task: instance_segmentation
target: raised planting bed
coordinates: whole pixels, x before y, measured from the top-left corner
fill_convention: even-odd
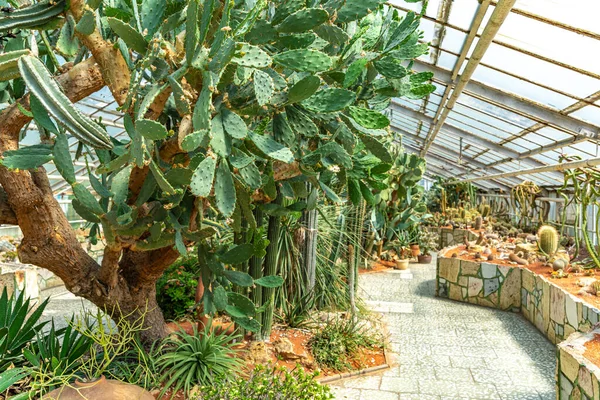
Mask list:
[[[600,399],[600,329],[596,329],[588,333],[574,333],[565,341],[558,345],[557,376],[557,398],[564,399],[592,399],[596,400]]]
[[[455,246],[464,243],[465,235],[467,238],[467,240],[472,241],[477,239],[478,234],[474,231],[470,229],[465,229],[457,228],[455,229],[450,226],[446,227],[427,227],[428,230],[439,235],[439,244],[438,248],[442,249],[451,246]]]
[[[477,261],[470,255],[451,257],[465,249],[462,245],[441,250],[438,257],[436,288],[436,295],[454,300],[510,311],[520,312],[540,330],[552,343],[559,343],[575,331],[588,332],[600,319],[600,311],[596,306],[599,302],[599,298],[583,292],[576,282],[579,278],[556,279],[551,277],[550,268],[535,264],[525,266],[509,264],[506,260],[486,261]]]

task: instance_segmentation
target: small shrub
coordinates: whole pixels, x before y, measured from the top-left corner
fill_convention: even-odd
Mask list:
[[[197,271],[197,260],[191,256],[186,258],[182,258],[169,267],[157,282],[157,300],[166,320],[177,320],[187,315],[195,304],[195,296],[198,278]]]
[[[142,343],[138,335],[133,343],[132,347],[125,353],[117,357],[109,366],[106,375],[109,379],[114,379],[137,385],[145,389],[150,390],[159,386],[159,375],[157,363],[162,351],[161,342],[157,341],[153,343],[147,349]]]
[[[161,375],[160,380],[164,385],[162,395],[171,388],[174,394],[182,388],[187,395],[194,386],[212,384],[219,380],[228,378],[242,365],[242,361],[235,357],[234,341],[240,335],[230,335],[225,332],[221,333],[213,332],[208,326],[200,333],[194,324],[194,335],[189,335],[182,329],[164,341],[164,354],[157,360],[157,366]]]
[[[210,400],[308,400],[325,400],[334,398],[330,391],[329,387],[319,384],[315,379],[317,372],[311,374],[307,373],[301,368],[297,368],[291,372],[282,367],[269,368],[259,365],[254,370],[249,378],[238,378],[234,380],[223,380],[212,386],[203,386],[200,390],[201,397],[197,399]]]
[[[344,320],[346,319],[337,319],[328,322],[325,326],[315,332],[314,336],[309,341],[309,346],[311,347],[314,358],[318,365],[322,367],[338,371],[348,370],[353,368],[351,362],[358,354],[360,348],[367,347],[367,348],[382,347],[383,343],[382,338],[377,334],[369,331],[366,326],[356,319]]]

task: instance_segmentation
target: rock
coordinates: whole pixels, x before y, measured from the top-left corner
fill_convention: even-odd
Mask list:
[[[244,359],[249,361],[255,364],[267,364],[271,362],[271,358],[267,347],[265,343],[259,341],[255,341],[250,343],[250,345],[246,352],[243,356]]]
[[[298,354],[295,352],[293,344],[288,338],[282,337],[274,343],[274,348],[278,355],[279,356],[286,360],[298,360],[307,358],[306,354]]]
[[[585,278],[581,278],[577,281],[577,285],[581,287],[585,287],[590,286],[595,282],[597,281],[597,279],[592,277],[583,277]]]

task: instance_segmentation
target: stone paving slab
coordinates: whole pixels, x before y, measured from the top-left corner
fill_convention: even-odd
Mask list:
[[[359,293],[372,310],[385,314],[390,335],[391,350],[396,353],[397,365],[376,375],[349,379],[331,384],[336,399],[359,400],[444,400],[473,399],[540,400],[555,399],[554,376],[556,363],[554,346],[521,315],[434,297],[436,272],[434,259],[430,265],[411,264],[410,270],[364,274],[359,277]]]

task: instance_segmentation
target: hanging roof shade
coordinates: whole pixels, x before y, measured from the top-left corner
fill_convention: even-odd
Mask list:
[[[600,51],[600,29],[595,18],[600,11],[600,3],[593,0],[567,1],[526,0],[472,1],[430,0],[421,25],[424,32],[424,42],[432,43],[430,53],[421,57],[414,65],[415,71],[433,71],[436,91],[423,100],[396,99],[390,106],[392,129],[403,136],[403,142],[409,150],[425,155],[432,174],[462,179],[541,167],[558,163],[561,154],[575,155],[587,159],[597,157],[600,128],[600,66],[594,58]],[[545,187],[555,187],[563,183],[562,172],[550,171],[528,175],[475,182],[483,186],[484,181],[490,187],[505,189],[526,179]],[[412,5],[400,0],[387,2],[401,13],[420,11],[421,3]],[[495,30],[490,20],[501,25]]]

